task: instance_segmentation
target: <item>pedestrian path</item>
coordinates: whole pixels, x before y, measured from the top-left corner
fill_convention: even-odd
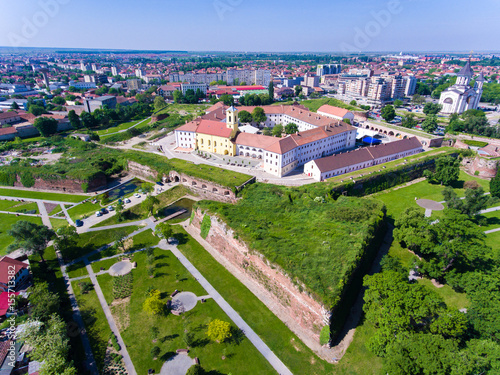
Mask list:
[[[162,246],[163,240],[158,247],[166,250],[169,249],[183,265],[195,278],[214,300],[245,335],[256,348],[266,359],[280,375],[292,375],[292,373],[283,363],[251,328],[241,317],[225,300],[217,291],[203,276],[182,253],[178,250],[176,246]]]

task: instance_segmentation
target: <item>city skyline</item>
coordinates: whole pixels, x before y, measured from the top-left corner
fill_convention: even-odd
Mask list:
[[[341,2],[313,1],[307,7],[295,0],[266,3],[260,0],[218,0],[207,2],[192,0],[178,4],[172,1],[151,0],[138,6],[130,1],[115,3],[101,3],[96,0],[87,0],[84,8],[75,0],[29,0],[17,3],[0,2],[0,45],[6,47],[107,49],[128,50],[266,52],[335,52],[342,53],[402,51],[457,52],[500,50],[500,46],[494,38],[498,30],[494,16],[500,9],[500,5],[492,0],[479,0],[474,13],[465,1],[444,0],[437,4],[427,0],[406,0]]]

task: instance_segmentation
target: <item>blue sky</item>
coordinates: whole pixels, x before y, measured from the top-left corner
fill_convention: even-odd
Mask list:
[[[210,50],[231,51],[462,51],[500,50],[500,25],[497,19],[500,9],[499,0],[351,0],[285,0],[140,0],[0,0],[0,46],[137,49],[206,51]]]

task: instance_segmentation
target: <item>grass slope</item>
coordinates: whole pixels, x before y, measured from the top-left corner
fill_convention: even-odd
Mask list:
[[[4,214],[0,213],[0,256],[7,254],[7,249],[10,244],[14,243],[14,238],[7,234],[11,228],[13,224],[17,222],[22,220],[34,223],[38,225],[42,225],[42,220],[40,217],[28,216],[17,216],[13,214]]]
[[[55,201],[70,202],[77,203],[87,198],[86,196],[80,195],[74,195],[58,193],[44,192],[35,191],[0,188],[0,196],[5,196],[22,198],[41,199]]]

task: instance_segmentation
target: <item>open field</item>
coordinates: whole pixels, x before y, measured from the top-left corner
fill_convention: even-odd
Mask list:
[[[163,302],[167,301],[168,297],[175,289],[192,292],[199,296],[206,295],[206,292],[181,264],[171,252],[154,249],[156,277],[149,278],[146,271],[146,254],[142,252],[133,255],[133,261],[139,265],[133,272],[133,290],[129,301],[116,300],[111,308],[121,329],[121,333],[138,374],[145,374],[150,367],[158,373],[165,360],[174,355],[176,349],[186,347],[184,340],[185,330],[193,336],[189,354],[191,358],[198,357],[203,368],[208,372],[242,374],[275,374],[274,370],[249,341],[238,333],[234,327],[234,339],[226,343],[218,344],[209,340],[205,333],[207,324],[213,319],[230,320],[214,301],[209,298],[204,304],[198,303],[194,309],[180,316],[176,316],[167,312],[152,317],[142,310],[142,305],[146,298],[146,291],[152,287],[158,288],[162,293]],[[98,279],[108,304],[112,302],[112,276],[102,274]],[[158,346],[160,350],[159,358],[154,361],[150,353],[153,346]],[[153,326],[157,327],[159,331],[157,342],[153,343],[150,331]],[[224,354],[226,359],[221,359]]]
[[[42,226],[42,220],[40,217],[28,216],[16,216],[12,214],[4,214],[0,213],[0,256],[7,254],[7,249],[10,244],[14,243],[14,239],[8,235],[8,232],[11,228],[13,224],[17,222],[22,220],[31,222]]]
[[[184,115],[188,114],[196,116],[196,117],[200,115],[205,114],[205,110],[211,106],[210,104],[168,104],[166,108],[165,108],[156,114],[166,114],[164,113],[173,114],[177,114]]]
[[[108,128],[103,130],[99,130],[96,132],[100,137],[104,137],[109,134],[116,133],[122,130],[125,130],[131,127],[144,120],[145,119],[140,119],[142,120],[136,120],[120,124],[116,126]]]
[[[14,212],[27,213],[25,212],[34,210],[35,212],[33,213],[38,214],[39,212],[37,203],[31,202],[20,202],[16,200],[0,200],[0,211]]]
[[[43,192],[28,190],[9,189],[5,188],[0,188],[0,195],[5,196],[23,198],[40,199],[53,201],[57,201],[78,203],[87,198],[87,196],[81,195],[76,195],[57,193],[47,192]]]

